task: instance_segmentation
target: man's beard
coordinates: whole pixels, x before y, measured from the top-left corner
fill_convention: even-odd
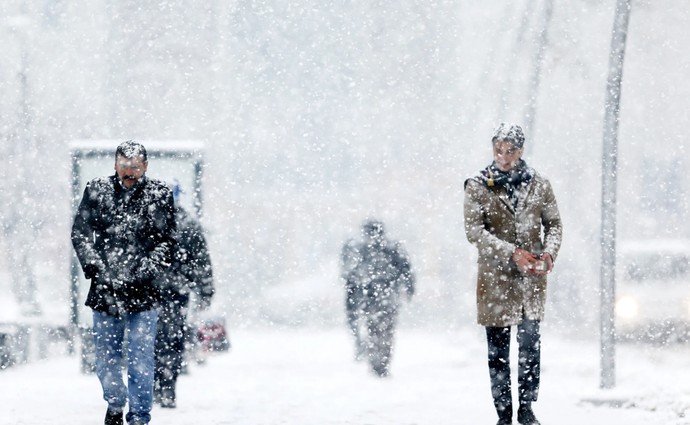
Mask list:
[[[135,183],[139,178],[135,177],[137,176],[129,175],[125,175],[121,177],[121,181],[124,183],[126,182],[130,182]]]

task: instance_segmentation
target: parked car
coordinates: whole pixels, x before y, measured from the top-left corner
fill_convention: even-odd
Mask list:
[[[617,332],[621,340],[654,341],[652,342],[688,341],[690,334],[690,240],[682,239],[627,240],[619,243],[617,261],[616,316]]]

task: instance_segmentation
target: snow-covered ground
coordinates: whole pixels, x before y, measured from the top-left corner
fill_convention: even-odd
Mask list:
[[[179,381],[177,409],[154,408],[152,424],[259,425],[316,425],[337,424],[360,425],[407,425],[494,424],[496,420],[489,393],[483,336],[479,327],[455,330],[399,329],[391,377],[384,379],[376,378],[367,371],[366,365],[353,360],[351,342],[344,329],[244,329],[231,333],[233,347],[229,353],[215,354],[203,365],[191,365],[189,375],[183,375]],[[599,347],[596,341],[573,341],[545,328],[541,396],[534,409],[543,424],[574,425],[669,425],[690,424],[690,388],[690,347],[680,345],[662,348],[640,345],[621,345],[617,351],[617,387],[612,390],[599,390]],[[62,355],[43,361],[14,367],[0,372],[1,424],[26,425],[68,424],[83,425],[101,423],[105,408],[96,376],[80,374],[78,357]],[[622,407],[610,407],[609,401],[622,401]]]

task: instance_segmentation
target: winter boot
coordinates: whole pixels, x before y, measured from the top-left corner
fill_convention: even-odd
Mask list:
[[[540,425],[540,422],[536,418],[533,412],[530,402],[521,402],[517,414],[517,419],[519,424],[524,425]]]
[[[121,411],[118,412],[110,409],[108,409],[104,420],[104,425],[123,425],[123,412]]]

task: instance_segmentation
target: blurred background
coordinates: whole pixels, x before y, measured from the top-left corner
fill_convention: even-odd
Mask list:
[[[546,324],[567,333],[596,336],[599,316],[599,278],[603,116],[615,2],[598,0],[553,1],[407,0],[392,1],[276,0],[251,1],[5,0],[0,3],[0,194],[0,291],[0,322],[32,320],[69,324],[72,201],[70,143],[75,140],[197,141],[203,144],[202,221],[207,230],[218,291],[212,310],[226,317],[229,328],[260,326],[344,326],[343,293],[338,271],[341,244],[356,234],[364,217],[374,216],[386,222],[389,237],[403,241],[419,281],[416,298],[403,310],[403,326],[474,326],[475,250],[465,239],[462,217],[463,181],[491,162],[491,133],[501,120],[522,123],[527,134],[526,161],[552,180],[564,223],[564,243],[551,281]],[[689,9],[683,0],[654,1],[634,0],[632,8],[623,76],[618,166],[618,238],[650,240],[690,238],[687,167],[690,100]],[[148,175],[160,177],[152,160]]]

